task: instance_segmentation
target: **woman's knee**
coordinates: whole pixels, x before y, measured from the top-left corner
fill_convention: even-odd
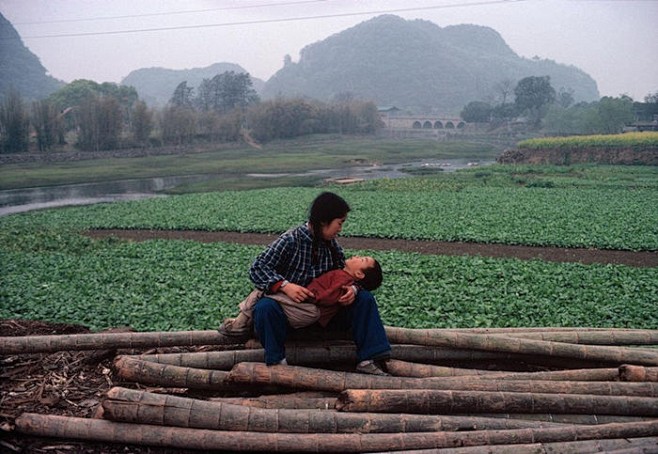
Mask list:
[[[265,297],[260,299],[256,304],[253,311],[255,320],[262,319],[274,319],[278,318],[285,317],[285,315],[279,304],[274,300],[270,298]]]

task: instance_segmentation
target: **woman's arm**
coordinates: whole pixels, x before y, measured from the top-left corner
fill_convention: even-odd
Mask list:
[[[262,253],[257,256],[249,271],[249,275],[256,288],[266,291],[270,291],[274,285],[284,281],[285,277],[280,274],[277,270],[281,269],[281,265],[289,262],[290,255],[294,250],[294,240],[288,235],[282,235],[268,246]]]

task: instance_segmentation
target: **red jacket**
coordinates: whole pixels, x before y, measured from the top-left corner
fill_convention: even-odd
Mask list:
[[[345,291],[342,286],[352,286],[355,282],[353,277],[342,269],[337,269],[325,273],[312,280],[307,288],[312,291],[315,296],[315,303],[320,310],[320,318],[318,321],[322,326],[326,326],[332,317],[337,313],[341,306],[337,301]]]

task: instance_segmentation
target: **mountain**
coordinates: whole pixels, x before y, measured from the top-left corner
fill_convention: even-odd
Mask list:
[[[17,90],[23,99],[28,101],[43,99],[64,85],[64,83],[48,75],[46,70],[36,55],[31,52],[23,43],[13,25],[0,13],[0,98],[12,89]]]
[[[561,88],[573,90],[575,101],[592,101],[600,99],[596,82],[582,70],[548,60],[526,59],[517,55],[494,29],[473,25],[459,25],[442,28],[431,22],[423,20],[406,20],[393,15],[382,15],[303,48],[298,63],[289,62],[267,81],[261,95],[265,99],[281,96],[305,96],[325,100],[346,93],[384,105],[421,111],[433,111],[444,114],[457,114],[468,102],[493,99],[497,94],[496,85],[507,80],[517,81],[528,76],[550,76],[551,84],[558,92]]]
[[[227,63],[216,63],[204,68],[199,68],[176,70],[161,68],[145,68],[133,71],[121,81],[121,85],[133,86],[138,93],[139,97],[149,105],[162,107],[170,100],[176,87],[182,82],[187,82],[187,86],[197,88],[204,79],[211,79],[217,75],[229,71],[233,71],[237,73],[247,73],[247,71],[237,64]],[[253,87],[258,93],[263,88],[264,81],[251,77]]]

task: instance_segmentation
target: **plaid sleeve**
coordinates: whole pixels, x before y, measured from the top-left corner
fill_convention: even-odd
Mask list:
[[[275,284],[280,281],[285,279],[277,270],[281,269],[281,265],[290,261],[289,257],[294,251],[294,239],[287,235],[283,235],[272,243],[260,254],[257,257],[250,268],[249,275],[256,288],[263,290],[269,290]]]

